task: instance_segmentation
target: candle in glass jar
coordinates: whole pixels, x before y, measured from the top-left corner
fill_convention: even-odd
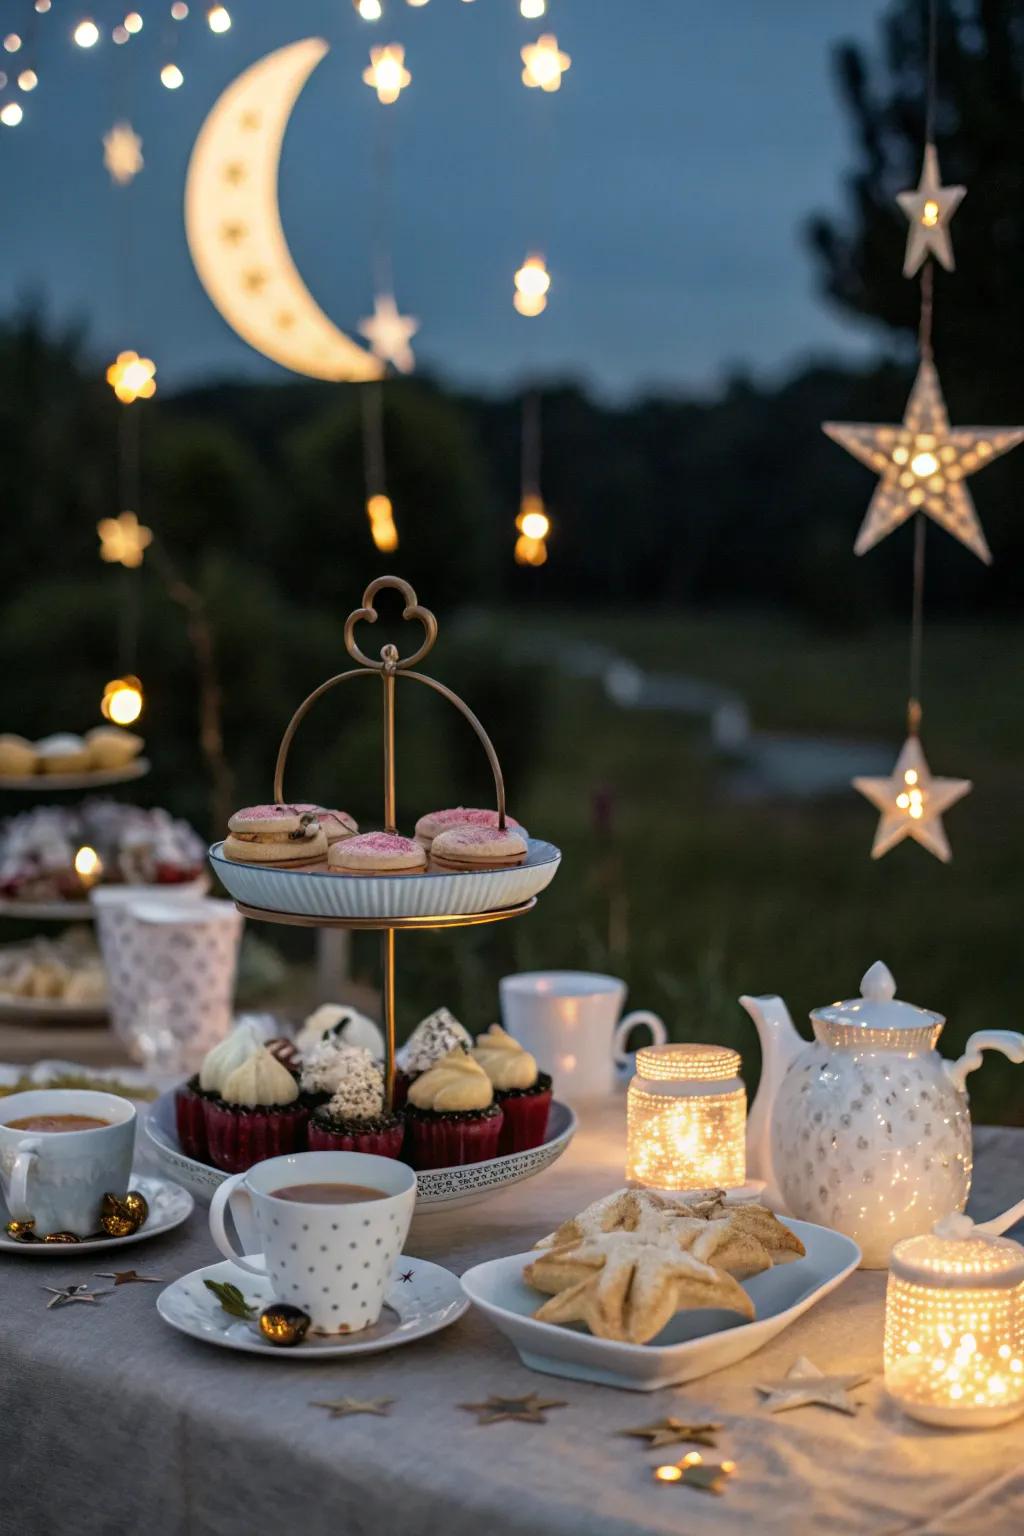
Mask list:
[[[636,1053],[636,1074],[629,1086],[627,1102],[627,1179],[634,1184],[669,1190],[741,1186],[745,1179],[746,1092],[739,1076],[741,1061],[738,1053],[726,1047],[703,1044],[668,1044],[644,1048]]]

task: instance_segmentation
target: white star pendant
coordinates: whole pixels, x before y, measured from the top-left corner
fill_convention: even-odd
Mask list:
[[[918,736],[910,735],[904,745],[890,778],[854,778],[853,787],[870,801],[881,813],[872,848],[872,858],[879,859],[905,838],[910,837],[943,862],[948,863],[953,856],[942,822],[942,814],[972,790],[972,781],[932,777]]]
[[[903,273],[908,279],[916,273],[931,253],[947,271],[953,271],[955,265],[949,229],[950,220],[966,194],[966,188],[962,186],[942,187],[939,170],[937,152],[934,144],[928,143],[925,147],[923,163],[918,188],[897,194],[897,200],[909,222]]]
[[[382,361],[391,364],[401,373],[410,373],[414,367],[414,356],[409,344],[411,337],[419,330],[419,320],[399,314],[393,295],[380,294],[375,297],[375,307],[373,316],[361,321],[358,328],[360,332],[370,342],[372,354]]]

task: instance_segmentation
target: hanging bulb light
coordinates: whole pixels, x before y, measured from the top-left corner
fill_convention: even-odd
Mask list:
[[[19,51],[22,45],[22,38],[17,34],[12,32],[6,35],[4,39],[3,46],[6,52],[13,53]]]
[[[544,257],[538,253],[528,255],[523,265],[516,271],[514,279],[515,289],[513,304],[519,314],[530,317],[538,315],[546,308],[551,279],[546,267]]]
[[[17,83],[20,89],[25,92],[29,92],[35,89],[38,83],[38,77],[35,71],[31,69],[27,69],[18,74]]]
[[[138,677],[130,675],[112,680],[106,684],[100,708],[103,716],[115,724],[125,726],[133,724],[141,715],[144,703],[142,684]]]
[[[546,0],[520,0],[520,12],[523,17],[527,19],[537,19],[543,16],[546,11]]]
[[[528,87],[541,89],[546,92],[553,92],[560,89],[562,74],[568,70],[571,64],[571,57],[559,50],[556,37],[552,34],[542,34],[535,44],[524,46],[520,51],[523,62],[522,81]]]
[[[362,81],[376,90],[380,103],[391,104],[397,100],[402,90],[411,83],[411,74],[404,66],[404,47],[398,43],[371,49],[371,65],[363,72]]]
[[[358,15],[365,21],[377,21],[381,19],[382,11],[380,0],[353,0],[354,7]]]
[[[12,101],[5,104],[0,110],[0,123],[7,127],[13,127],[19,125],[23,119],[23,110],[17,102]]]
[[[161,68],[160,75],[161,82],[168,90],[176,90],[183,84],[184,78],[183,73],[175,63],[167,63]]]
[[[407,2],[411,7],[418,8],[424,6],[428,3],[428,0],[407,0]]]
[[[34,10],[39,14],[46,14],[51,8],[52,0],[34,0]]]
[[[376,494],[369,497],[366,504],[366,510],[370,523],[371,536],[376,548],[382,552],[392,552],[398,548],[398,535],[393,516],[393,508],[390,498],[383,494]]]
[[[129,405],[138,399],[150,399],[156,392],[155,374],[156,366],[151,359],[141,357],[134,351],[121,352],[106,372],[106,379],[113,389],[118,400]]]
[[[548,536],[551,526],[542,497],[537,493],[527,493],[522,497],[519,514],[516,519],[516,529],[529,539],[535,541],[542,541]]]
[[[185,0],[174,0],[169,11],[173,20],[180,21],[186,19],[189,14],[189,7]]]
[[[210,30],[216,34],[222,34],[230,30],[232,23],[231,15],[224,5],[217,4],[211,7],[207,14],[207,23]]]
[[[141,14],[136,11],[131,11],[125,15],[123,24],[126,31],[130,34],[135,35],[141,32],[144,23]]]
[[[548,556],[545,540],[533,539],[524,534],[520,534],[516,541],[514,549],[514,557],[517,564],[539,567],[546,563]]]
[[[92,48],[98,42],[100,35],[99,29],[93,20],[86,18],[78,23],[73,32],[73,41],[80,47],[84,49]]]

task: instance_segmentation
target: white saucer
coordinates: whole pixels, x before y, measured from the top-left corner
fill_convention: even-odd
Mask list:
[[[836,1287],[859,1265],[861,1254],[856,1244],[841,1234],[800,1220],[786,1220],[805,1245],[805,1257],[777,1265],[742,1282],[757,1309],[754,1322],[744,1322],[739,1314],[721,1309],[696,1309],[679,1313],[654,1341],[640,1345],[597,1338],[581,1327],[540,1322],[532,1316],[545,1299],[522,1279],[523,1266],[538,1255],[534,1251],[491,1261],[470,1268],[461,1279],[466,1294],[514,1344],[524,1365],[537,1371],[579,1380],[644,1391],[695,1380],[744,1359],[762,1347]]]
[[[456,1276],[441,1266],[400,1254],[385,1296],[385,1305],[378,1323],[372,1328],[342,1337],[309,1336],[295,1348],[284,1348],[267,1343],[252,1325],[227,1313],[203,1283],[207,1279],[235,1284],[259,1311],[275,1300],[269,1278],[252,1275],[230,1261],[206,1266],[176,1280],[157,1295],[157,1310],[168,1324],[189,1336],[239,1351],[303,1360],[336,1358],[374,1353],[404,1345],[448,1327],[468,1310],[469,1303]]]
[[[79,1244],[22,1243],[10,1238],[3,1229],[9,1217],[7,1209],[0,1196],[0,1253],[15,1253],[21,1256],[67,1260],[80,1255],[131,1245],[174,1229],[186,1220],[194,1208],[194,1200],[189,1192],[166,1179],[133,1174],[129,1188],[144,1195],[150,1208],[145,1224],[132,1234],[122,1237],[107,1237],[84,1240]]]

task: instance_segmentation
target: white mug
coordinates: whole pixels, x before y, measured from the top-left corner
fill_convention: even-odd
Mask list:
[[[378,1321],[394,1264],[406,1239],[416,1198],[416,1175],[410,1167],[393,1159],[345,1151],[315,1151],[270,1158],[226,1180],[214,1193],[209,1215],[211,1233],[218,1249],[238,1266],[256,1275],[269,1277],[276,1300],[297,1306],[309,1314],[313,1331],[324,1334],[347,1333],[369,1328]],[[294,1185],[331,1182],[357,1184],[382,1191],[380,1199],[348,1204],[305,1203],[276,1197],[274,1192]],[[243,1257],[234,1250],[224,1227],[229,1204],[245,1249],[254,1257]]]
[[[102,1198],[107,1192],[122,1197],[128,1192],[134,1151],[136,1116],[134,1106],[123,1097],[96,1091],[69,1089],[38,1089],[17,1093],[0,1100],[0,1181],[10,1217],[21,1221],[32,1220],[38,1236],[64,1231],[83,1237],[99,1232]],[[40,1131],[14,1127],[9,1122],[37,1115],[81,1114],[109,1122],[101,1126],[73,1131]]]
[[[540,1069],[552,1075],[555,1096],[579,1103],[609,1096],[623,1079],[633,1061],[624,1044],[634,1026],[647,1026],[655,1044],[665,1043],[668,1034],[660,1017],[646,1010],[635,1010],[619,1020],[627,990],[625,982],[613,977],[577,971],[525,972],[502,978],[499,985],[502,1020],[506,1030],[535,1058]]]

